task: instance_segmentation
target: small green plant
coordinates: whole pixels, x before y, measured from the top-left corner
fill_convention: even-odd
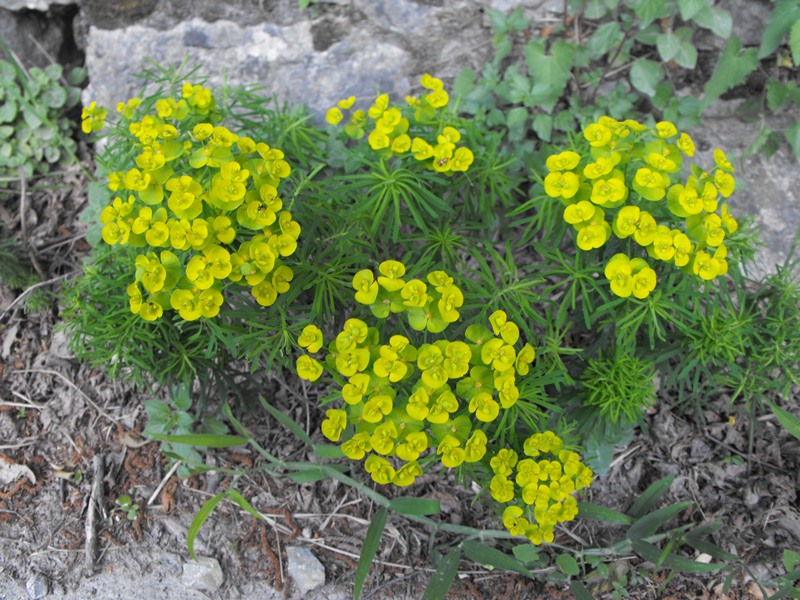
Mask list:
[[[84,70],[74,69],[65,77],[62,66],[53,63],[44,69],[33,67],[27,70],[12,58],[11,62],[0,59],[0,179],[15,180],[21,177],[30,178],[36,173],[46,173],[55,165],[63,166],[77,162],[75,155],[76,145],[73,135],[75,130],[74,121],[67,115],[80,101],[80,85],[85,78]]]
[[[138,503],[134,503],[131,497],[127,495],[121,495],[116,499],[115,503],[119,510],[125,514],[128,521],[136,521],[140,506]]]

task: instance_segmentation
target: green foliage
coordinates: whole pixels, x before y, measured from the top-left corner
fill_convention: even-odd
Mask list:
[[[64,166],[77,161],[75,157],[76,144],[73,138],[75,129],[73,120],[68,117],[69,111],[78,105],[80,98],[80,85],[86,77],[81,69],[74,69],[65,77],[61,66],[53,63],[44,69],[33,67],[26,70],[8,53],[10,61],[0,59],[0,179],[15,180],[22,176],[28,179],[36,173],[46,173],[55,165]]]

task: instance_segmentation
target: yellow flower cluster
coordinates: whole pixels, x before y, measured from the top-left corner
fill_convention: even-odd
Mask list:
[[[598,121],[587,126],[582,133],[590,148],[584,156],[571,150],[548,156],[546,163],[549,172],[544,181],[545,194],[565,204],[563,219],[575,228],[577,246],[584,251],[602,248],[611,237],[632,240],[653,259],[672,264],[707,281],[727,273],[727,250],[723,242],[726,235],[735,232],[738,226],[724,202],[720,207],[719,197],[728,198],[735,189],[734,169],[722,150],[714,150],[715,166],[710,172],[692,164],[686,181],[679,177],[685,157],[694,157],[695,145],[687,133],[679,133],[674,124],[660,121],[653,129],[633,120],[619,121],[602,116]],[[621,297],[646,298],[656,286],[656,273],[646,260],[620,253],[613,256],[605,266],[605,276],[610,280],[613,293]]]
[[[89,106],[82,109],[81,116],[81,128],[84,133],[88,134],[93,132],[97,132],[103,129],[107,113],[106,108],[98,107],[96,102],[92,101]]]
[[[442,339],[416,346],[404,335],[392,335],[382,343],[380,330],[355,317],[347,320],[342,329],[328,345],[324,363],[341,383],[342,407],[328,409],[321,427],[324,437],[340,444],[344,455],[353,460],[364,460],[364,467],[376,483],[407,486],[437,462],[450,469],[482,462],[484,473],[490,468],[507,479],[517,463],[514,451],[504,449],[494,454],[491,428],[521,397],[516,378],[528,374],[536,352],[529,343],[520,344],[520,329],[501,309],[489,315],[489,328],[475,323],[466,329],[463,340]],[[369,305],[375,317],[382,319],[393,313],[407,312],[412,328],[437,333],[460,318],[450,299],[463,297],[449,275],[441,270],[429,273],[425,279],[403,279],[405,265],[393,260],[380,263],[377,276],[369,270],[359,272],[353,279],[357,302]],[[525,443],[525,452],[532,458],[551,451],[556,459],[522,462],[517,481],[524,502],[532,506],[535,523],[523,532],[537,543],[552,537],[552,525],[575,517],[577,506],[569,494],[591,483],[591,472],[579,462],[577,454],[562,450],[560,441],[551,433],[534,435]],[[299,377],[315,382],[326,369],[322,362],[304,353],[295,362]],[[324,347],[323,333],[316,325],[306,325],[297,342],[311,354]],[[504,504],[515,497],[513,480],[508,488],[496,475],[490,484],[491,496]],[[512,452],[515,458],[506,471],[498,461],[509,460]],[[502,483],[511,496],[495,489]],[[536,491],[531,486],[535,470]]]
[[[380,94],[366,112],[360,109],[353,111],[345,128],[346,135],[354,139],[361,139],[369,126],[368,142],[371,148],[387,157],[412,155],[415,159],[433,171],[448,174],[467,171],[475,157],[469,148],[457,145],[461,139],[461,134],[455,127],[442,125],[437,115],[446,108],[449,102],[449,95],[444,89],[442,81],[425,73],[420,82],[427,93],[419,97],[407,97],[407,104],[413,111],[411,116],[415,126],[422,131],[435,129],[435,143],[413,134],[411,121],[400,106],[390,106],[389,94]],[[328,110],[326,116],[327,122],[333,125],[339,124],[344,118],[343,110],[351,110],[357,98],[350,96]]]
[[[102,239],[109,244],[127,244],[144,250],[135,259],[135,280],[128,288],[131,311],[149,321],[158,319],[168,309],[176,310],[182,319],[214,318],[222,307],[224,289],[231,284],[248,285],[255,300],[262,306],[271,306],[288,288],[294,272],[281,261],[295,252],[301,227],[284,208],[277,187],[291,173],[282,151],[235,133],[220,124],[212,93],[204,87],[185,83],[180,98],[161,98],[154,103],[155,113],[132,120],[141,101],[137,98],[118,105],[138,152],[129,171],[110,173],[107,186],[118,195],[101,213]]]
[[[494,475],[490,484],[491,496],[501,504],[515,502],[505,507],[502,517],[503,524],[512,535],[525,535],[533,544],[550,543],[554,538],[554,528],[556,524],[573,520],[578,513],[577,502],[573,493],[591,485],[593,478],[592,470],[582,463],[578,454],[564,449],[562,440],[550,431],[534,434],[525,440],[523,447],[524,458],[520,458],[517,452],[511,449],[501,449],[489,462]]]

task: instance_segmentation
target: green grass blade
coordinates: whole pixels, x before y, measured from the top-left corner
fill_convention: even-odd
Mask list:
[[[634,521],[632,518],[624,514],[602,506],[587,502],[579,502],[578,505],[580,517],[583,519],[595,520],[610,523],[626,525],[631,525]]]
[[[798,439],[800,439],[800,419],[784,409],[781,408],[770,402],[770,406],[774,414],[783,427],[792,435]]]
[[[218,504],[227,496],[225,491],[211,498],[203,505],[195,516],[188,530],[187,537],[187,546],[191,556],[195,561],[197,558],[194,549],[194,542],[198,534],[200,529]]]
[[[308,445],[313,447],[314,443],[310,437],[295,421],[271,405],[261,396],[259,396],[259,400],[263,407],[285,427],[295,435],[299,439]]]
[[[460,548],[455,548],[441,559],[423,595],[422,600],[443,600],[451,586],[457,574],[461,553]]]
[[[656,504],[669,488],[674,479],[674,475],[668,475],[647,488],[631,507],[627,513],[635,520],[643,516]]]
[[[178,434],[172,435],[152,433],[147,433],[148,437],[162,441],[169,442],[175,444],[182,444],[196,447],[213,448],[226,448],[244,445],[248,443],[249,439],[244,437],[231,435],[217,434]]]
[[[671,553],[664,555],[663,551],[653,544],[639,540],[632,541],[632,547],[635,552],[645,559],[664,568],[676,570],[685,573],[704,573],[718,571],[724,568],[727,565],[718,563],[702,563]]]
[[[438,500],[423,498],[403,497],[399,497],[392,500],[389,505],[389,508],[403,515],[430,515],[439,514],[440,510],[440,504]]]
[[[489,565],[495,568],[516,572],[527,576],[533,578],[533,574],[516,559],[508,555],[497,549],[477,541],[465,541],[462,545],[462,549],[465,555],[472,560],[482,565]]]
[[[226,495],[226,497],[235,503],[244,510],[246,511],[259,520],[264,520],[264,518],[243,496],[233,489],[229,489]]]
[[[644,516],[636,521],[627,531],[626,537],[631,540],[640,540],[653,534],[662,525],[692,504],[692,501],[685,501],[680,503],[662,508]]]
[[[380,540],[387,521],[388,510],[385,507],[378,510],[369,527],[362,548],[361,554],[355,576],[353,597],[354,595],[354,600],[358,600],[365,580],[373,560],[377,552]]]

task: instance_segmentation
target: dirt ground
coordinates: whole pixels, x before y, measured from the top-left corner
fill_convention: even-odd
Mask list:
[[[34,311],[24,290],[0,286],[0,599],[35,598],[164,599],[293,598],[349,598],[361,545],[376,507],[349,488],[329,480],[303,485],[257,472],[242,479],[236,488],[270,521],[261,523],[235,505],[222,503],[202,529],[196,545],[197,554],[218,559],[225,577],[219,590],[191,586],[183,573],[190,557],[185,543],[190,523],[204,501],[230,484],[229,476],[215,471],[182,479],[170,472],[157,444],[140,438],[145,418],[142,400],[162,397],[160,389],[133,389],[74,359],[59,325],[59,290],[64,281],[75,276],[88,249],[78,215],[87,203],[86,181],[78,168],[0,193],[0,217],[32,259],[42,282]],[[668,474],[676,476],[664,503],[692,500],[693,505],[678,517],[680,523],[723,523],[712,541],[742,558],[729,592],[721,594],[725,574],[674,578],[631,555],[622,557],[610,566],[619,579],[626,576],[631,598],[761,598],[753,576],[769,579],[782,573],[781,554],[785,548],[800,548],[800,513],[798,507],[800,444],[768,416],[755,422],[753,449],[749,451],[747,418],[722,395],[706,410],[705,423],[671,414],[664,404],[648,418],[648,434],[637,433],[628,447],[619,449],[612,469],[592,486],[588,500],[624,512],[647,486]],[[429,530],[398,515],[391,516],[364,590],[365,598],[420,598],[432,572],[428,555]],[[451,598],[570,598],[565,585],[546,585],[462,560]],[[497,528],[496,517],[467,490],[439,478],[424,478],[407,493],[439,499],[444,510],[439,518],[457,524]],[[254,409],[240,418],[263,445],[292,460],[311,460],[304,446],[261,411]],[[275,404],[318,438],[318,416],[295,382],[263,381]],[[302,596],[287,572],[288,546],[307,547],[325,566],[326,585]],[[557,535],[556,543],[569,548],[584,543],[607,547],[621,537],[621,529],[579,519]],[[240,450],[210,450],[206,460],[212,466],[234,468],[257,465],[259,456]],[[95,511],[89,506],[99,458],[105,469]],[[597,598],[615,597],[609,581],[594,580],[592,590]],[[116,502],[124,494],[140,506],[131,519]],[[86,531],[96,534],[97,557],[87,560]]]

